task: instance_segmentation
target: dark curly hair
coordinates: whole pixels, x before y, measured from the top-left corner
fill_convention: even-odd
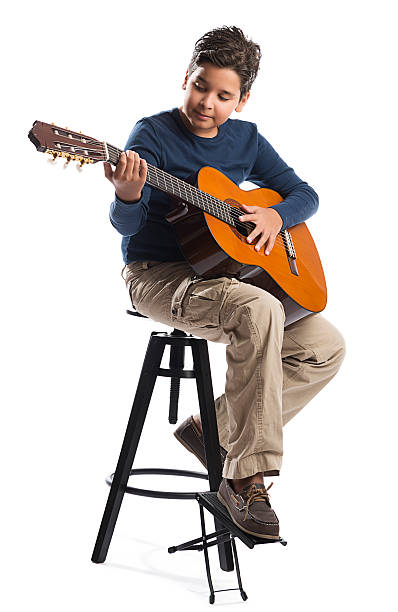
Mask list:
[[[207,61],[221,68],[229,68],[235,70],[240,77],[241,89],[240,102],[246,93],[250,91],[252,85],[258,73],[261,54],[260,46],[246,37],[241,29],[235,26],[224,26],[214,29],[204,34],[201,38],[196,41],[192,57],[189,64],[188,71],[188,79],[198,66]]]

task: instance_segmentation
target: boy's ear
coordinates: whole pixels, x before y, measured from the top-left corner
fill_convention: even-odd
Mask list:
[[[188,79],[189,67],[186,72],[182,87],[184,89],[186,89],[187,81]]]
[[[236,112],[241,112],[243,109],[250,96],[250,91],[246,93],[235,109]]]

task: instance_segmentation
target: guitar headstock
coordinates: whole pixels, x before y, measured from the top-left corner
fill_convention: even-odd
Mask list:
[[[95,163],[99,161],[106,161],[108,157],[106,143],[77,132],[72,131],[67,128],[62,128],[53,124],[35,121],[28,135],[32,143],[36,146],[37,150],[52,155],[54,160],[58,157],[63,157],[67,159],[67,163],[72,160],[80,161],[80,167],[87,163]]]

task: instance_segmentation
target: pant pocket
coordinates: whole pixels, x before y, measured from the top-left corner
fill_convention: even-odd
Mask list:
[[[225,277],[221,277],[212,279],[205,279],[194,275],[186,278],[179,284],[173,295],[171,302],[171,317],[174,322],[182,322],[190,326],[199,328],[204,327],[218,327],[221,323],[220,318],[221,308],[224,300],[226,283],[229,279]]]

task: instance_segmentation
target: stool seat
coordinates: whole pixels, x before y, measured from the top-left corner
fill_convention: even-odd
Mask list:
[[[144,318],[150,318],[142,314],[135,310],[135,311],[130,309],[126,309],[126,311],[128,314]]]

